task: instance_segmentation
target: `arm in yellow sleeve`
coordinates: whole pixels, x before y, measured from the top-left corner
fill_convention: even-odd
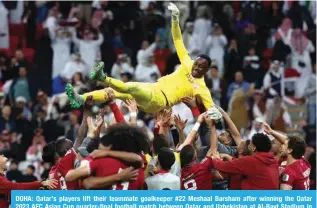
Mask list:
[[[214,104],[214,103],[209,90],[205,85],[204,87],[197,91],[196,91],[195,95],[199,94],[202,100],[202,102],[206,110],[207,110],[215,105]]]
[[[171,28],[173,40],[176,50],[178,57],[181,63],[182,64],[186,65],[187,64],[191,61],[191,59],[187,51],[183,42],[182,35],[180,28],[178,23],[174,22],[172,22],[172,28]]]

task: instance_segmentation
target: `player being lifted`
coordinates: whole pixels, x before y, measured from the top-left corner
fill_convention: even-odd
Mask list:
[[[84,104],[86,99],[90,95],[92,95],[95,102],[100,103],[107,101],[107,98],[111,95],[118,99],[124,100],[134,98],[142,111],[150,113],[157,112],[165,108],[169,108],[180,102],[182,98],[188,96],[192,97],[196,95],[200,96],[205,109],[209,109],[210,113],[218,115],[219,119],[221,118],[221,114],[215,107],[209,91],[205,84],[204,76],[209,70],[211,63],[210,57],[206,55],[199,55],[195,60],[191,60],[183,43],[181,31],[179,25],[179,10],[174,4],[170,3],[168,7],[172,14],[172,24],[171,28],[173,40],[181,65],[175,72],[159,79],[157,83],[145,83],[131,82],[125,83],[119,80],[108,77],[103,73],[104,63],[100,62],[95,65],[94,70],[90,75],[91,79],[104,82],[109,88],[104,89],[91,92],[80,95],[75,92],[69,83],[66,87],[66,92],[70,100],[72,107],[78,108]]]

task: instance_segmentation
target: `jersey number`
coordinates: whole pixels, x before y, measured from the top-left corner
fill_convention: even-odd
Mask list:
[[[116,184],[112,185],[112,190],[128,190],[129,184],[129,182],[127,181],[123,182],[120,183],[122,184]],[[124,170],[120,168],[118,172],[119,173]],[[118,187],[123,187],[121,189]]]
[[[189,180],[184,183],[184,188],[187,190],[196,190],[197,189],[197,185],[195,180],[193,179]]]
[[[310,188],[310,179],[308,178],[304,183],[305,190],[309,190]]]
[[[67,187],[64,177],[60,177],[60,186],[61,190],[67,190]]]

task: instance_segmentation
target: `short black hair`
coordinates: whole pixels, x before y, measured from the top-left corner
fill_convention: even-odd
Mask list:
[[[181,167],[182,168],[190,164],[194,159],[196,152],[196,148],[195,150],[194,146],[190,145],[187,145],[183,147],[180,153]]]
[[[288,138],[288,149],[293,151],[291,153],[291,154],[293,158],[298,159],[303,158],[301,157],[305,154],[306,148],[306,144],[305,140],[301,137],[293,135],[289,135]]]
[[[42,160],[45,162],[49,163],[54,164],[56,159],[56,149],[55,142],[51,142],[49,143],[43,147],[42,154]]]
[[[208,62],[208,66],[210,67],[212,62],[210,57],[206,54],[202,54],[198,55],[199,58],[203,58],[204,59]]]
[[[268,135],[261,133],[257,133],[253,135],[251,140],[252,140],[253,145],[256,147],[256,151],[259,152],[269,152],[271,150],[272,144],[270,138],[269,139]]]
[[[213,69],[217,70],[218,71],[219,70],[217,65],[213,64],[213,66],[212,64],[210,68]]]
[[[92,153],[94,150],[98,149],[100,143],[99,139],[91,139],[86,148],[86,149],[88,153]]]
[[[147,135],[141,128],[133,126],[130,126],[126,124],[117,124],[108,128],[108,130],[107,134],[103,136],[100,140],[100,143],[104,145],[105,146],[111,146],[111,149],[117,151],[123,151],[137,153],[137,154],[143,152],[147,151],[148,145],[148,137]]]
[[[167,140],[164,135],[160,134],[156,134],[155,136],[154,134],[153,145],[153,150],[155,154],[159,154],[157,153],[161,150],[159,149],[166,147],[167,149],[169,145],[168,144]]]
[[[72,142],[66,138],[61,138],[56,141],[56,146],[55,144],[56,150],[56,152],[59,157],[64,157],[67,152],[72,148]]]
[[[251,153],[248,147],[251,141],[250,140],[246,140],[245,143],[246,143],[243,150],[242,155],[243,156],[247,156],[251,155]]]
[[[174,153],[170,148],[164,147],[160,149],[158,153],[158,161],[162,169],[168,171],[170,170],[172,166],[175,162],[175,157]]]
[[[35,169],[34,165],[28,165],[27,169],[28,168],[31,169],[33,172],[34,174],[35,170]]]

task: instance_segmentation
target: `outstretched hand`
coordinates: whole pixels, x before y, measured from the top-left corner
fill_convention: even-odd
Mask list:
[[[98,115],[97,114],[95,122],[94,122],[92,117],[89,116],[87,119],[88,131],[88,132],[87,136],[93,138],[99,137],[100,132],[102,124],[104,123],[104,120],[102,116]]]
[[[184,122],[180,117],[180,115],[175,115],[174,118],[175,124],[178,131],[183,131],[186,126],[188,120],[187,118]]]
[[[137,104],[135,99],[130,99],[132,100],[126,100],[124,103],[129,110],[129,112],[138,112],[138,109]]]
[[[190,97],[189,96],[182,98],[181,101],[186,104],[189,108],[192,108],[197,107],[196,98],[194,97]]]
[[[157,116],[157,120],[156,121],[159,126],[161,126],[168,125],[170,120],[171,120],[171,118],[172,110],[165,110],[167,109],[164,110],[159,112]]]

